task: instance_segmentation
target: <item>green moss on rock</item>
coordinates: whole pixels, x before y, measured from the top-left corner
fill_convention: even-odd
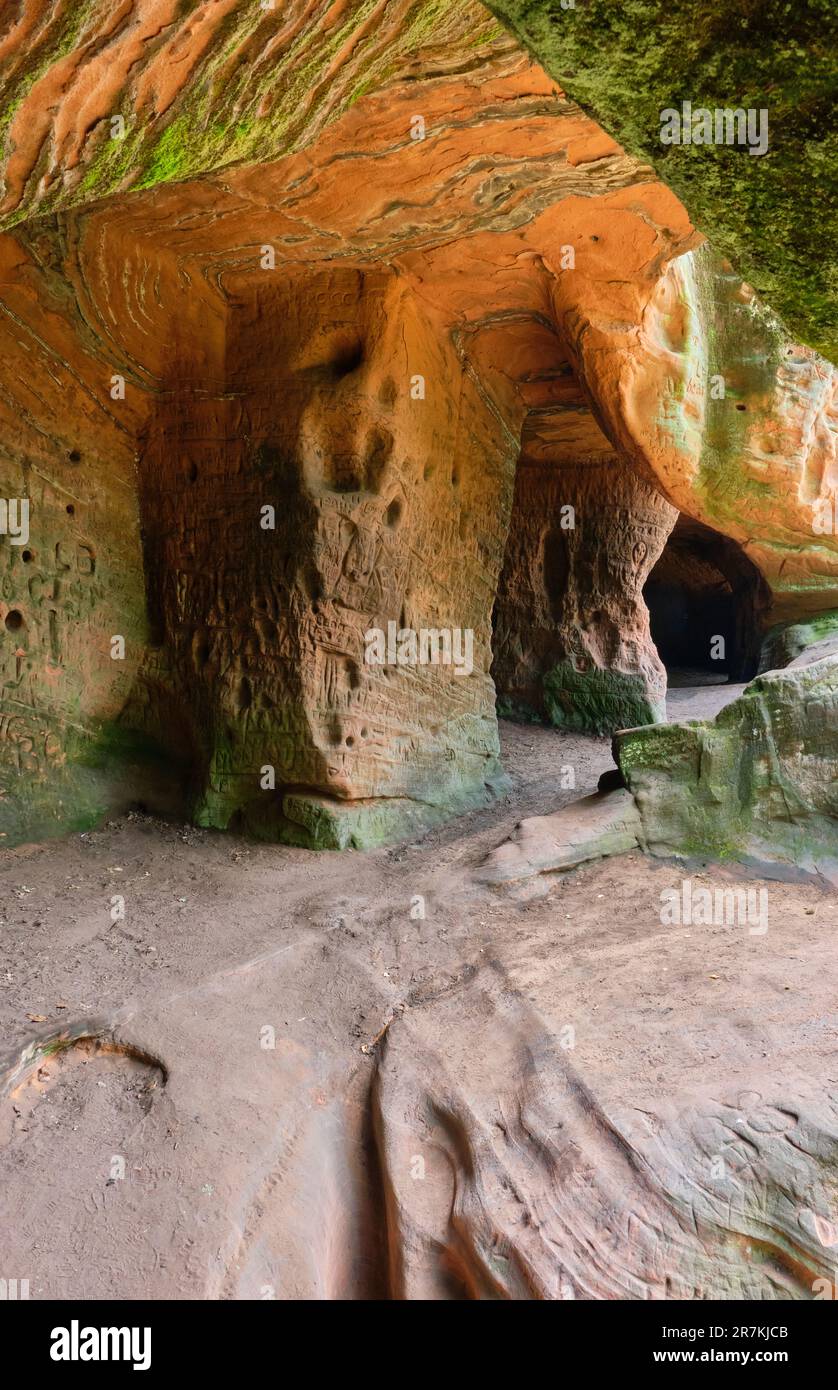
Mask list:
[[[838,12],[830,0],[806,0],[793,4],[769,0],[743,0],[733,9],[690,0],[675,6],[665,0],[578,0],[569,8],[559,0],[488,0],[488,5],[567,92],[631,153],[648,161],[685,204],[693,220],[801,339],[833,360],[838,359],[838,328],[835,311],[836,264],[826,250],[833,244],[837,204],[838,141],[832,116],[835,101]],[[769,150],[756,157],[737,145],[662,145],[660,112],[667,108],[679,109],[686,100],[696,109],[753,108],[768,110]]]
[[[7,769],[0,770],[0,846],[4,848],[94,828],[109,814],[122,813],[134,800],[142,801],[148,784],[161,785],[173,774],[172,759],[151,740],[110,721],[84,729],[65,728],[61,760],[41,776],[14,775]]]
[[[784,668],[814,646],[834,640],[838,644],[838,611],[833,610],[816,616],[805,622],[790,624],[780,624],[770,629],[764,641],[760,659],[760,672]]]
[[[646,685],[639,675],[592,667],[580,672],[569,659],[557,664],[545,677],[543,684],[545,706],[552,724],[556,727],[598,734],[612,733],[616,729],[661,722],[665,717],[665,703],[650,700]]]
[[[368,850],[388,845],[421,833],[456,816],[486,804],[506,786],[506,779],[497,767],[491,780],[484,783],[460,786],[435,802],[426,802],[404,797],[385,797],[343,802],[327,796],[289,792],[259,799],[248,804],[239,818],[241,827],[258,838],[316,850]]]
[[[745,862],[758,861],[838,877],[838,656],[806,666],[760,676],[713,720],[623,731],[614,738],[615,757],[640,812],[646,842],[652,853],[685,858],[730,858]]]
[[[466,68],[473,48],[497,41],[505,32],[487,11],[478,23],[454,0],[414,0],[400,26],[383,45],[374,23],[379,0],[349,0],[337,25],[327,26],[313,17],[283,49],[274,45],[278,13],[266,12],[254,1],[226,14],[174,102],[160,117],[133,107],[133,71],[111,107],[94,120],[81,155],[81,177],[52,177],[49,186],[30,178],[20,203],[0,220],[0,229],[11,227],[37,213],[54,212],[121,192],[199,176],[238,163],[271,161],[304,147],[363,96],[378,91],[399,75],[411,76],[421,50],[430,46],[445,51],[449,64],[459,52]],[[5,79],[3,113],[0,117],[0,174],[13,149],[10,133],[15,113],[40,78],[60,59],[94,36],[102,21],[95,0],[82,0],[59,11],[30,46],[27,63],[17,64]],[[151,61],[168,36],[165,28],[146,44],[144,61]],[[119,114],[125,122],[125,135],[111,139],[111,118]],[[351,45],[352,61],[333,69],[335,57]]]

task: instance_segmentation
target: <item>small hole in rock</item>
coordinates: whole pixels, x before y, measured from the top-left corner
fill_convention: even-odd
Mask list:
[[[21,630],[25,625],[23,614],[18,610],[10,610],[7,614],[5,620],[6,629],[13,632]]]
[[[348,337],[335,345],[332,357],[327,366],[327,372],[333,379],[338,380],[351,374],[360,367],[364,359],[364,345],[358,338]]]

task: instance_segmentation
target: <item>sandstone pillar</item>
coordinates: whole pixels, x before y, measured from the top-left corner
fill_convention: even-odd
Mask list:
[[[199,823],[223,827],[237,824],[293,842],[321,847],[368,846],[420,828],[485,799],[500,779],[493,683],[489,677],[491,612],[502,556],[515,463],[508,443],[495,443],[492,419],[448,344],[428,328],[402,284],[391,274],[342,268],[304,271],[266,284],[265,276],[236,285],[227,328],[225,378],[213,397],[197,381],[162,413],[148,438],[141,465],[150,608],[163,647],[152,676],[192,758],[193,812]]]
[[[549,464],[522,462],[517,478],[511,528],[496,611],[494,672],[502,708],[543,716],[559,727],[601,733],[663,719],[667,677],[650,637],[648,613],[642,598],[642,589],[678,514],[654,488],[634,475],[626,463],[615,457],[611,463],[558,468]]]

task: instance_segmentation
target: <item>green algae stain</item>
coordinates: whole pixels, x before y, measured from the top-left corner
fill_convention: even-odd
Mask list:
[[[37,195],[33,181],[21,205],[1,221],[8,228],[37,213],[53,212],[119,192],[150,189],[164,183],[195,177],[237,163],[272,161],[304,147],[325,123],[335,120],[365,96],[380,90],[427,46],[458,51],[465,57],[472,47],[497,42],[506,31],[486,11],[476,25],[465,18],[458,0],[418,0],[409,6],[390,42],[382,48],[375,24],[361,32],[377,13],[379,0],[353,0],[338,26],[328,30],[311,20],[270,67],[236,60],[267,16],[254,3],[226,15],[212,44],[166,119],[146,119],[132,109],[128,91],[112,111],[102,114],[86,146],[84,175],[70,187],[59,179],[48,193]],[[21,102],[36,82],[63,56],[77,48],[98,8],[93,0],[68,8],[45,48],[37,49],[32,69],[8,85],[0,125],[0,138],[7,133]],[[109,139],[111,117],[122,115],[127,133],[122,139]],[[334,59],[344,50],[351,51],[351,60],[325,80]]]
[[[154,149],[152,156],[144,173],[134,186],[138,190],[149,188],[159,183],[173,181],[184,177],[190,172],[191,166],[189,146],[189,117],[183,116],[175,119],[163,132]]]
[[[664,706],[650,701],[643,679],[637,675],[593,667],[583,672],[578,671],[570,660],[560,663],[545,675],[543,682],[544,702],[551,723],[557,727],[602,735],[620,729],[662,722],[665,716]]]
[[[688,208],[694,223],[803,340],[832,360],[838,360],[835,258],[828,255],[838,208],[838,147],[833,120],[838,12],[829,0],[811,0],[806,5],[775,4],[768,0],[742,0],[735,10],[711,5],[674,5],[668,0],[578,0],[573,8],[564,8],[558,0],[487,0],[487,6],[574,99],[630,153],[648,162]],[[739,146],[662,145],[660,113],[669,107],[679,110],[684,99],[710,110],[735,107],[768,111],[769,151],[758,158]]]
[[[750,856],[798,866],[835,856],[835,820],[838,813],[838,737],[835,713],[838,690],[838,658],[814,666],[759,676],[713,720],[620,732],[614,740],[615,757],[640,811],[646,839],[653,852],[683,857],[743,860]]]

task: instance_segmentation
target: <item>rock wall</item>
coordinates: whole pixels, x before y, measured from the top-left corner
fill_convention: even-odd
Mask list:
[[[658,492],[638,477],[616,456],[607,463],[558,468],[536,463],[519,467],[505,566],[496,609],[494,674],[500,695],[514,711],[546,715],[556,726],[607,733],[617,728],[657,722],[665,717],[666,673],[652,642],[642,590],[678,515]]]
[[[772,589],[774,621],[835,608],[838,547],[835,506],[838,466],[835,443],[838,376],[830,363],[790,340],[782,325],[707,245],[673,260],[654,285],[636,324],[624,332],[600,308],[578,326],[579,375],[587,386],[594,382],[603,428],[628,457],[637,460],[673,504],[686,515],[737,541]]]
[[[788,873],[807,872],[838,881],[838,783],[834,774],[838,759],[838,661],[833,657],[760,676],[713,720],[626,731],[615,736],[614,753],[641,816],[644,845],[654,854],[779,865]]]
[[[489,678],[491,609],[507,527],[515,458],[508,442],[492,440],[491,417],[448,342],[437,340],[405,284],[390,272],[339,267],[281,275],[237,295],[226,324],[223,383],[213,398],[199,385],[164,402],[147,432],[140,461],[141,497],[151,613],[163,651],[142,675],[146,689],[125,718],[155,727],[161,698],[187,733],[197,822],[225,827],[238,815],[256,830],[327,847],[366,846],[482,800],[500,778],[493,687]],[[419,378],[437,384],[432,402],[420,394]]]
[[[782,624],[772,629],[766,634],[760,654],[759,673],[783,668],[793,663],[807,662],[815,649],[819,656],[830,654],[838,649],[838,612],[827,613],[818,616],[809,622],[794,624]]]
[[[0,539],[0,844],[36,837],[56,829],[83,826],[134,791],[136,745],[118,721],[140,663],[147,630],[131,429],[137,418],[130,405],[121,416],[108,391],[113,365],[91,335],[59,272],[53,243],[38,231],[26,247],[11,237],[0,238],[2,309],[0,317],[4,378],[0,401],[4,527]]]

